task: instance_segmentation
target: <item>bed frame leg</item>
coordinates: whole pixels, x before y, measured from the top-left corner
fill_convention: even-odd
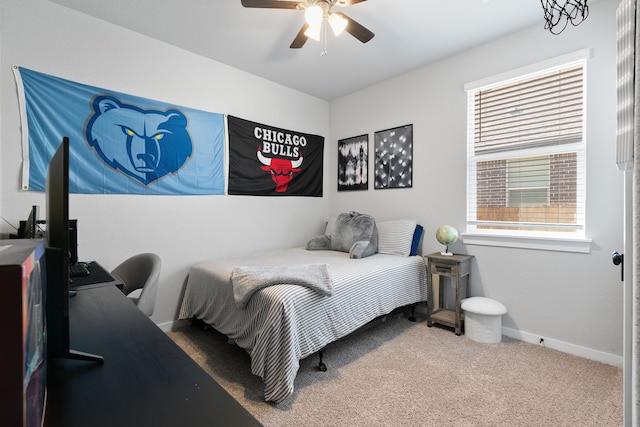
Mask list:
[[[416,318],[415,314],[416,308],[416,304],[413,304],[411,307],[410,315],[408,316],[408,320],[412,322],[416,322]]]
[[[326,349],[320,349],[318,353],[319,357],[319,361],[318,368],[321,372],[325,372],[327,371],[327,367],[323,362],[323,357],[325,350]]]
[[[203,321],[199,319],[194,316],[192,316],[188,321],[188,325],[189,327],[198,326],[202,327],[203,330],[208,330],[209,326],[208,324],[207,324]]]

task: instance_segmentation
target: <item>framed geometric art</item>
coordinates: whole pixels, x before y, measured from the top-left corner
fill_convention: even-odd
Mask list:
[[[363,135],[344,139],[338,141],[338,191],[368,190],[368,134]]]
[[[374,142],[375,144],[375,172],[374,189],[396,188],[412,188],[412,153],[413,147],[412,124],[407,125],[381,131],[375,132]]]

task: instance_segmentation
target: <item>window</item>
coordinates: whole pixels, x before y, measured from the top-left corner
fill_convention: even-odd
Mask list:
[[[585,72],[587,55],[583,52],[556,65],[540,64],[535,72],[529,70],[506,78],[502,76],[491,81],[467,85],[468,99],[468,192],[467,234],[513,237],[584,239],[585,235]]]
[[[543,156],[524,159],[511,159],[507,160],[507,194],[506,207],[513,207],[537,206],[549,204],[549,185],[550,181],[549,170],[550,159],[549,156]]]

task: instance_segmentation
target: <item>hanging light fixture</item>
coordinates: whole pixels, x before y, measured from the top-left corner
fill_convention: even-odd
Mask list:
[[[309,24],[309,28],[305,34],[306,36],[315,40],[319,40],[321,27],[322,27],[322,20],[326,17],[333,32],[338,37],[344,30],[349,22],[340,13],[329,13],[329,5],[325,2],[319,2],[305,9],[304,14],[305,21]]]
[[[321,36],[323,21],[322,16],[318,21],[314,11],[310,15],[310,19],[306,19],[306,23],[310,25],[304,34],[308,37],[316,41],[319,41]],[[348,23],[348,21],[337,13],[332,13],[328,16],[327,20],[335,36],[340,35],[345,29]],[[312,8],[319,8],[319,6],[313,6],[307,9],[307,11]]]
[[[320,25],[324,16],[324,11],[320,5],[317,4],[310,6],[305,9],[305,19],[308,24],[312,26]]]
[[[332,30],[335,36],[340,35],[345,29],[348,24],[348,20],[339,13],[330,13],[331,4],[325,0],[321,0],[306,8],[305,11],[305,20],[308,26],[304,33],[305,36],[316,41],[322,41],[321,51],[321,55],[326,55],[327,51],[326,47],[327,41],[325,18]]]
[[[540,0],[544,11],[545,26],[551,33],[556,35],[561,33],[570,22],[573,26],[576,26],[585,20],[589,13],[587,4],[587,0]]]
[[[348,21],[338,13],[331,13],[328,18],[328,21],[333,31],[335,36],[340,35],[345,29],[347,25]]]
[[[307,37],[319,42],[322,28],[322,23],[324,15],[324,11],[320,5],[316,4],[311,6],[310,6],[305,9],[305,20],[309,27],[304,33]]]
[[[309,26],[307,29],[304,33],[307,37],[316,41],[320,41],[321,32],[322,28],[322,24],[317,24],[319,25]]]
[[[332,12],[333,6],[350,6],[367,1],[365,0],[297,0],[293,1],[281,0],[241,0],[242,6],[246,8],[291,9],[304,11],[305,21],[289,46],[292,49],[301,49],[308,40],[315,40],[320,42],[322,46],[322,55],[326,54],[326,44],[330,27],[335,35],[339,36],[344,32],[348,33],[362,43],[367,43],[376,35],[371,31],[342,12]]]

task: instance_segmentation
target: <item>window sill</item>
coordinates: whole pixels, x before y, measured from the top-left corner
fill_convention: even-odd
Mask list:
[[[463,244],[529,249],[582,253],[589,253],[592,241],[591,239],[579,238],[536,237],[488,234],[478,233],[461,233]]]

